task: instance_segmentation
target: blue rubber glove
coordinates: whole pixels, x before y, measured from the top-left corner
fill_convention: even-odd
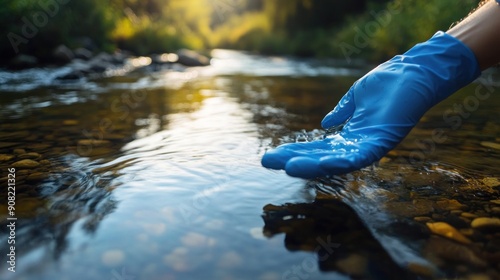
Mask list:
[[[285,169],[290,176],[305,178],[313,178],[350,172],[369,165],[378,160],[397,145],[411,130],[427,110],[477,78],[480,74],[479,65],[472,51],[457,39],[440,31],[427,41],[416,45],[404,54],[399,55],[380,65],[355,82],[347,93],[330,113],[326,115],[321,124],[326,129],[345,124],[340,133],[328,136],[324,139],[311,142],[285,144],[266,152],[262,159],[262,166],[274,169]]]

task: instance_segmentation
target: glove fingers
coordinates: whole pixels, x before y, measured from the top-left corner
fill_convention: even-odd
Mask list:
[[[295,157],[311,157],[320,158],[327,155],[331,153],[331,145],[330,140],[320,140],[311,142],[299,143],[291,143],[282,145],[274,149],[267,151],[262,158],[261,162],[264,167],[274,169],[285,169],[287,162],[291,159]]]
[[[367,166],[380,159],[385,153],[380,148],[368,143],[363,143],[356,152],[352,152],[341,155],[331,155],[320,158],[319,166],[323,171],[331,175],[335,175],[348,173],[359,169]]]
[[[325,116],[321,123],[323,128],[327,129],[331,127],[340,125],[344,123],[353,115],[355,108],[353,92],[354,85],[342,98],[332,111]]]
[[[328,174],[323,171],[320,167],[320,160],[317,158],[313,158],[302,156],[296,157],[289,160],[285,166],[285,170],[287,174],[293,177],[298,177],[306,179],[311,179],[328,175]]]

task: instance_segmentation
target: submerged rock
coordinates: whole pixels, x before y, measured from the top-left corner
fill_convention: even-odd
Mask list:
[[[38,167],[40,164],[39,162],[29,159],[25,159],[16,162],[12,164],[13,167],[23,169],[29,169]]]
[[[198,53],[194,51],[185,49],[181,49],[176,53],[178,57],[177,62],[178,63],[189,67],[202,66],[206,66],[210,65],[210,60],[209,58]]]
[[[71,61],[74,57],[74,53],[68,47],[64,45],[59,45],[53,52],[52,54],[54,59],[58,62],[63,64],[71,62]]]
[[[90,60],[92,57],[92,52],[89,50],[85,48],[79,48],[75,50],[74,51],[75,58],[76,58],[84,60]]]
[[[473,228],[481,229],[500,228],[500,220],[499,218],[495,218],[479,217],[481,218],[477,218],[472,221],[471,226]]]
[[[434,223],[426,223],[427,227],[431,230],[431,232],[437,235],[439,235],[464,244],[469,244],[472,242],[456,229],[450,225],[446,223],[442,222],[436,222]]]

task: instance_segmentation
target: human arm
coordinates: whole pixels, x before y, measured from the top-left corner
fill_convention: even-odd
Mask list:
[[[500,29],[500,9],[494,1],[488,1],[465,20],[445,33],[440,31],[427,41],[417,45],[405,53],[397,56],[375,68],[356,82],[338,104],[322,121],[322,126],[326,129],[345,124],[340,133],[326,137],[325,139],[306,143],[294,143],[282,145],[266,153],[262,160],[263,166],[274,169],[284,169],[290,175],[295,177],[310,178],[346,173],[362,168],[378,160],[397,145],[412,129],[427,110],[477,78],[481,70],[499,62],[500,40],[494,31]]]

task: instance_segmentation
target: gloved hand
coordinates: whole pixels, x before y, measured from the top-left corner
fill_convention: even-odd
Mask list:
[[[440,31],[427,41],[416,45],[404,54],[399,55],[380,65],[355,82],[347,93],[330,113],[326,115],[321,124],[326,129],[346,123],[339,133],[318,141],[285,144],[266,152],[262,159],[262,166],[274,169],[285,169],[290,176],[308,178],[347,173],[362,168],[378,160],[397,145],[412,129],[427,110],[459,89],[476,79],[480,73],[478,63],[472,51],[456,38]]]

